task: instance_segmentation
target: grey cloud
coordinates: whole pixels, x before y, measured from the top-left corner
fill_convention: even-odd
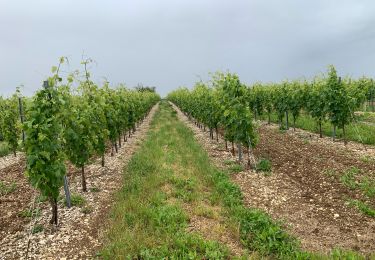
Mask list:
[[[49,75],[50,67],[56,63],[59,56],[68,56],[72,62],[67,70],[81,69],[79,63],[83,52],[98,63],[92,66],[92,73],[95,81],[100,82],[105,75],[113,85],[124,81],[129,87],[141,82],[146,85],[155,85],[162,95],[181,85],[192,86],[201,77],[206,80],[209,72],[226,69],[238,73],[242,80],[249,84],[256,81],[275,81],[305,76],[310,77],[317,73],[325,71],[328,64],[335,64],[342,75],[349,74],[355,77],[365,74],[373,77],[374,57],[374,23],[375,5],[372,1],[334,0],[303,1],[297,0],[235,0],[231,1],[217,0],[200,1],[196,0],[184,0],[176,1],[168,0],[156,1],[146,0],[132,1],[66,0],[10,1],[0,0],[0,94],[9,95],[20,83],[25,85],[24,91],[28,96],[39,87],[44,79]]]

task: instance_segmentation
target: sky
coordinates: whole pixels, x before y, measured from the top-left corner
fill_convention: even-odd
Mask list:
[[[288,0],[141,0],[134,1],[124,0],[23,0],[0,0],[0,95],[11,95],[20,84],[23,95],[31,95],[42,86],[42,82],[51,74],[51,67],[57,65],[59,57],[66,56],[70,62],[62,67],[63,78],[68,72],[84,69],[80,63],[83,57],[88,57],[96,61],[89,66],[93,81],[101,85],[106,78],[113,87],[122,82],[131,88],[139,83],[155,87],[162,96],[180,86],[192,87],[196,81],[209,79],[209,73],[221,70],[236,73],[244,83],[280,81],[287,79],[310,78],[317,74],[326,72],[328,65],[333,64],[342,76],[359,77],[363,75],[375,77],[375,2],[368,0],[316,0],[312,1]]]

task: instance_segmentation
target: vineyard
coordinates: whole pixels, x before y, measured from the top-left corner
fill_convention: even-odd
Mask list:
[[[75,72],[62,79],[61,70],[67,60],[61,57],[58,66],[52,67],[52,74],[32,97],[23,97],[20,88],[10,97],[0,97],[0,207],[2,214],[0,218],[0,259],[84,259],[88,258],[115,259],[373,259],[375,247],[375,115],[375,84],[371,78],[350,79],[340,77],[332,65],[327,73],[308,80],[285,81],[280,83],[257,83],[247,86],[233,73],[214,72],[208,82],[198,81],[193,88],[180,88],[171,92],[163,101],[153,88],[127,89],[124,84],[112,89],[106,80],[101,87],[92,81],[88,66],[90,59],[83,61],[84,72]]]

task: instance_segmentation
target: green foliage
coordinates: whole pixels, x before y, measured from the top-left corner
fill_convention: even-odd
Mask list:
[[[251,93],[245,85],[241,83],[238,76],[234,74],[218,72],[212,76],[211,85],[210,87],[202,82],[197,82],[192,92],[185,88],[181,88],[168,94],[168,99],[176,104],[190,118],[194,118],[198,124],[207,126],[210,130],[211,139],[213,136],[213,130],[219,131],[219,127],[224,130],[224,138],[228,141],[243,145],[247,147],[256,145],[257,141],[257,136],[255,126],[253,125],[251,111],[249,105],[253,106],[248,102],[248,98]],[[257,101],[258,113],[262,113],[264,105]]]
[[[64,110],[65,101],[61,90],[55,86],[54,78],[49,78],[49,87],[43,89],[38,91],[35,96],[32,104],[29,110],[29,119],[24,125],[27,138],[25,142],[25,148],[27,163],[27,168],[26,173],[29,178],[32,185],[40,190],[41,194],[55,200],[59,197],[59,189],[63,184],[63,177],[66,171],[64,161],[64,156],[62,148],[62,131],[63,127],[61,117],[61,111]]]
[[[92,213],[94,209],[90,206],[84,206],[81,210],[82,213],[84,214],[88,214]]]
[[[79,72],[75,72],[67,76],[65,84],[59,74],[61,65],[67,61],[67,57],[61,57],[58,66],[53,66],[51,70],[53,75],[47,80],[48,84],[31,98],[22,98],[26,122],[21,126],[18,103],[19,92],[7,99],[0,97],[0,156],[6,155],[9,149],[15,153],[19,145],[21,129],[25,131],[26,174],[33,186],[40,190],[42,196],[48,199],[55,207],[59,196],[59,189],[63,184],[63,178],[66,172],[65,161],[67,157],[75,166],[83,168],[95,155],[103,156],[109,139],[114,145],[119,137],[127,131],[135,128],[136,123],[140,121],[160,98],[154,91],[129,91],[122,85],[117,89],[111,89],[107,81],[101,89],[90,80],[90,73],[87,69],[87,65],[93,60],[89,59],[82,62],[85,68],[83,80],[79,78]],[[77,78],[79,85],[74,91],[71,87]],[[53,207],[54,216],[58,208]]]
[[[235,164],[230,165],[228,168],[229,172],[232,173],[237,173],[241,172],[245,169],[243,165],[235,163]]]
[[[276,87],[275,88],[273,92],[272,103],[273,101],[273,106],[278,116],[278,121],[281,129],[282,125],[283,119],[285,115],[289,110],[289,90],[288,86],[286,82],[285,82],[280,85]]]
[[[359,183],[359,187],[364,193],[367,197],[372,198],[375,196],[375,178],[371,179],[367,177],[364,177],[363,179],[362,177]]]
[[[70,104],[70,116],[66,124],[66,128],[64,132],[65,146],[65,152],[70,161],[77,167],[83,167],[88,161],[93,154],[94,151],[93,146],[94,138],[96,138],[92,130],[91,126],[92,112],[86,99],[81,98],[77,97],[71,97]]]
[[[257,116],[261,116],[266,108],[268,108],[267,105],[268,98],[266,89],[264,89],[260,83],[255,83],[249,90],[248,96],[249,108],[253,111],[254,117],[256,120]]]
[[[43,231],[44,230],[44,226],[41,224],[37,224],[32,228],[31,233],[34,234],[39,233]]]
[[[352,167],[344,172],[344,173],[340,178],[340,179],[343,184],[351,189],[354,189],[358,187],[358,183],[355,178],[358,173],[359,173],[359,169],[354,167]]]
[[[17,93],[10,98],[5,100],[0,101],[0,118],[1,134],[3,139],[7,142],[8,146],[12,151],[15,155],[19,145],[18,144],[19,139],[21,131],[21,125],[19,120],[18,99]]]
[[[74,193],[72,193],[71,196],[71,206],[81,207],[85,205],[86,204],[86,200],[82,195]],[[64,201],[63,201],[65,206],[67,206],[67,202],[65,197],[64,196]]]
[[[325,100],[324,89],[325,85],[323,80],[318,78],[316,78],[312,83],[312,84],[308,86],[306,94],[306,109],[319,125],[320,129],[322,124],[322,122],[326,120],[326,104]],[[320,134],[321,133],[321,129],[320,130]]]
[[[375,218],[375,209],[371,207],[371,206],[366,203],[359,200],[351,200],[350,202],[349,200],[349,205],[357,207],[360,211],[369,216]]]
[[[89,190],[92,192],[100,192],[100,188],[96,187],[91,187]]]
[[[222,124],[225,130],[225,135],[228,140],[248,146],[254,146],[257,142],[257,138],[250,111],[247,100],[247,89],[245,85],[241,83],[237,75],[228,73],[226,74],[218,73],[213,80],[214,84],[217,88],[219,93],[219,98],[220,108],[222,115]]]
[[[0,157],[8,155],[10,151],[8,143],[3,141],[0,141]]]
[[[26,209],[20,212],[19,215],[20,216],[26,218],[37,218],[41,216],[41,212],[39,208],[36,208],[32,210],[28,209]]]
[[[272,169],[272,164],[270,160],[261,158],[257,163],[256,168],[257,171],[268,172],[270,172]]]

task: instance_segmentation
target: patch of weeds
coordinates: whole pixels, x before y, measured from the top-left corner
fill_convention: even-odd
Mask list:
[[[139,259],[229,259],[229,252],[227,248],[217,242],[208,240],[204,240],[201,236],[195,233],[188,233],[178,232],[173,242],[172,247],[165,246],[159,246],[151,248],[142,248],[136,258]],[[127,255],[126,259],[131,259],[131,255]]]
[[[209,196],[209,198],[208,198],[210,203],[212,206],[219,205],[221,199],[220,194],[216,192],[212,192]]]
[[[256,171],[267,172],[265,173],[270,173],[272,168],[272,164],[270,160],[262,158],[257,162],[256,167]]]
[[[44,226],[40,224],[36,224],[32,229],[31,233],[34,234],[42,232],[44,230]]]
[[[375,196],[375,181],[367,177],[359,178],[357,177],[360,172],[360,171],[357,167],[353,167],[348,170],[344,172],[340,179],[342,183],[346,186],[351,189],[360,189],[367,197],[372,198]]]
[[[89,214],[93,212],[93,208],[90,206],[86,206],[82,208],[81,211],[81,212],[85,214]]]
[[[48,197],[41,194],[40,195],[36,197],[35,202],[38,203],[42,203],[48,201]]]
[[[100,188],[96,187],[91,187],[89,188],[90,192],[100,192],[101,191]]]
[[[364,257],[357,252],[349,250],[343,250],[339,248],[334,248],[329,255],[330,257],[330,259],[340,259],[353,260],[368,259]],[[370,258],[371,260],[371,257]]]
[[[172,117],[176,117],[177,115],[177,111],[173,109],[172,111],[171,109],[171,113]]]
[[[9,184],[6,183],[2,181],[0,181],[0,196],[6,195],[11,193],[15,191],[17,187],[17,184],[14,182],[13,182]]]
[[[180,189],[178,189],[172,193],[172,196],[176,198],[181,199],[185,202],[191,202],[195,200],[196,196],[193,195],[193,193],[185,191],[186,190]]]
[[[18,213],[20,214],[17,214],[21,217],[26,218],[36,218],[40,217],[41,213],[41,212],[39,208],[35,208],[34,210],[26,209]]]
[[[350,200],[349,203],[350,206],[354,206],[360,210],[360,211],[369,216],[375,218],[375,209],[374,209],[369,205],[366,203],[359,200]]]
[[[375,195],[375,181],[370,179],[366,177],[364,177],[360,182],[359,186],[360,188],[364,193],[364,194],[370,198],[373,198]]]
[[[310,144],[310,140],[306,138],[303,138],[303,144],[305,145]]]
[[[226,148],[224,144],[220,143],[219,145],[218,143],[218,148],[221,150],[225,150]],[[216,137],[215,135],[215,139],[216,141]]]
[[[182,199],[183,201],[188,202],[194,201],[197,197],[196,191],[197,189],[197,181],[191,178],[184,180],[185,179],[175,178],[171,180],[176,189],[172,192],[172,196],[176,198]]]
[[[368,155],[364,155],[360,157],[360,160],[363,162],[367,163],[371,163],[375,162],[375,158],[372,157]]]
[[[80,194],[72,193],[71,196],[71,206],[74,206],[81,207],[86,203],[86,199],[81,195]],[[67,202],[65,197],[64,200],[64,205],[67,206]]]
[[[201,205],[197,205],[199,206],[195,207],[194,212],[197,216],[201,216],[206,218],[215,219],[218,217],[218,213],[216,212],[211,208],[207,206]]]
[[[186,180],[180,179],[175,179],[177,180],[175,184],[177,188],[186,190],[191,192],[196,190],[197,186],[197,181],[194,179],[190,178]]]
[[[323,172],[324,174],[330,177],[334,177],[337,173],[334,169],[325,169]]]
[[[226,165],[230,165],[235,164],[235,161],[230,160],[226,159],[222,162]]]
[[[229,172],[232,173],[237,173],[241,172],[245,169],[244,166],[236,163],[231,165],[228,168]]]
[[[358,186],[358,184],[355,178],[355,177],[360,171],[359,169],[355,167],[351,167],[350,169],[345,171],[343,175],[340,177],[340,181],[346,186],[351,189],[356,189]]]

